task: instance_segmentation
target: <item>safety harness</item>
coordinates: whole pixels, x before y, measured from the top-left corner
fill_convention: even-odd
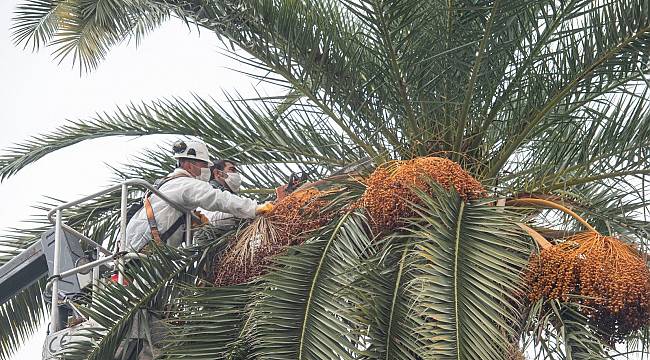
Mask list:
[[[148,190],[143,197],[143,204],[146,211],[147,218],[153,240],[159,245],[166,244],[167,240],[184,224],[184,215],[181,215],[164,233],[160,233],[151,203],[149,199],[152,193]],[[154,185],[156,189],[160,189],[164,184],[174,179],[182,177],[190,177],[189,175],[182,173],[163,178]]]

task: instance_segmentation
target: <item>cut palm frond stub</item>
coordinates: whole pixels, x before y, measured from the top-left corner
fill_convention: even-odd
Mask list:
[[[422,157],[409,160],[390,162],[376,169],[368,178],[366,182],[367,188],[361,200],[361,204],[368,212],[374,232],[378,233],[392,230],[404,224],[404,220],[415,215],[410,203],[419,203],[419,198],[411,189],[416,188],[426,191],[429,187],[428,180],[432,179],[446,189],[455,188],[463,200],[473,200],[486,196],[486,192],[481,183],[466,171],[458,164],[448,159],[437,157]]]
[[[650,324],[650,270],[643,259],[634,248],[615,237],[602,235],[589,226],[589,230],[569,237],[562,243],[543,250],[537,255],[532,256],[525,275],[529,288],[528,299],[532,301],[543,299],[556,299],[580,304],[580,310],[589,320],[606,342],[612,345],[618,341],[622,341],[626,336]],[[556,204],[555,208],[564,208]],[[581,223],[586,224],[580,217]]]

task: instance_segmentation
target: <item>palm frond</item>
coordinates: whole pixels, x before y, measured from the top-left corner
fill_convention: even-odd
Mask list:
[[[633,90],[638,86],[633,84],[621,88],[621,92],[613,92],[608,95],[609,99],[581,108],[580,113],[566,117],[566,121],[552,123],[535,139],[521,148],[519,152],[508,164],[509,174],[502,177],[503,185],[509,188],[523,189],[533,192],[543,192],[561,189],[570,191],[574,187],[589,183],[610,179],[624,179],[634,176],[645,178],[650,174],[646,171],[649,145],[647,130],[650,124],[650,118],[647,114],[650,105],[647,101],[648,89]]]
[[[23,43],[27,48],[30,44],[33,51],[38,49],[50,42],[52,38],[59,28],[60,22],[57,12],[62,12],[67,5],[65,1],[37,0],[25,2],[17,7],[16,15],[13,19],[14,24],[12,25],[14,41],[17,45]]]
[[[353,359],[358,348],[359,335],[349,330],[354,320],[345,316],[348,305],[343,291],[350,284],[352,272],[358,261],[363,257],[369,242],[366,232],[367,226],[363,217],[356,214],[346,214],[331,223],[305,244],[290,248],[285,256],[277,258],[274,270],[263,277],[264,289],[259,293],[260,299],[255,302],[252,310],[255,315],[253,329],[253,356],[260,358],[290,359],[329,358]]]
[[[484,204],[467,204],[456,194],[438,190],[434,197],[419,192],[424,204],[417,209],[421,219],[414,229],[415,246],[416,255],[427,262],[420,266],[423,274],[413,280],[415,286],[420,289],[418,314],[427,320],[419,330],[433,340],[421,352],[445,359],[502,359],[513,339],[518,339],[518,310],[524,290],[520,274],[526,266],[531,247],[530,242],[522,236],[515,222],[515,217],[502,209]]]
[[[616,234],[625,237],[641,246],[642,251],[647,248],[650,231],[650,224],[647,219],[645,198],[647,189],[641,189],[641,193],[634,187],[624,187],[619,184],[608,182],[604,182],[582,187],[566,194],[573,195],[580,205],[580,210],[584,212],[591,222],[604,233]]]
[[[135,38],[137,44],[146,33],[158,27],[162,22],[169,18],[173,10],[163,4],[144,0],[131,1],[113,0],[85,0],[81,1],[59,0],[26,0],[17,9],[12,28],[15,44],[22,44],[26,47],[31,44],[32,49],[36,50],[44,46],[54,46],[53,56],[61,61],[71,56],[73,65],[78,64],[81,71],[89,71],[97,67],[100,61],[106,57],[110,48],[130,38]]]
[[[97,326],[84,330],[79,334],[83,337],[69,343],[61,350],[66,358],[75,359],[101,359],[112,358],[120,345],[126,338],[137,316],[143,322],[142,311],[152,310],[164,315],[163,305],[167,304],[170,294],[173,290],[174,280],[186,280],[191,271],[188,267],[196,260],[195,256],[170,248],[152,247],[151,253],[138,259],[138,265],[127,267],[125,276],[129,282],[126,286],[113,282],[106,282],[92,295],[92,302],[87,306],[78,306],[79,312],[96,322]],[[143,326],[150,326],[147,322]]]
[[[46,317],[46,308],[43,294],[45,287],[45,282],[42,278],[40,281],[26,288],[6,302],[0,306],[0,327],[2,330],[0,333],[0,359],[5,360],[11,359],[13,355],[38,328]]]
[[[481,164],[491,158],[491,164],[483,170],[488,178],[498,174],[511,157],[562,117],[575,117],[593,103],[603,103],[601,96],[621,86],[642,80],[648,69],[642,50],[648,40],[647,18],[643,16],[644,1],[606,1],[599,5],[588,1],[572,1],[556,6],[551,2],[509,2],[506,7],[498,1],[462,2],[447,6],[436,2],[303,2],[266,0],[244,4],[227,2],[181,3],[164,3],[182,17],[215,31],[225,40],[236,44],[255,58],[240,60],[272,72],[263,79],[271,81],[277,76],[338,127],[349,140],[367,154],[380,158],[389,152],[404,157],[440,151],[463,153]],[[616,109],[601,112],[611,116]],[[572,49],[562,53],[558,48]]]
[[[398,235],[385,237],[378,246],[384,246],[382,250],[373,255],[361,269],[360,275],[354,285],[359,294],[359,300],[357,304],[359,317],[367,326],[367,348],[364,352],[365,358],[404,359],[411,359],[415,360],[421,358],[421,349],[427,344],[427,340],[419,336],[416,330],[422,326],[426,319],[413,309],[417,302],[418,290],[411,285],[419,272],[418,263],[413,250],[416,240],[409,236]]]
[[[550,300],[546,303],[540,301],[532,305],[524,337],[532,338],[531,346],[536,358],[551,358],[564,360],[575,359],[593,359],[601,360],[612,359],[594,331],[589,325],[586,318],[578,312],[572,304],[562,303],[555,300]]]
[[[499,131],[504,140],[494,158],[491,175],[496,175],[501,167],[506,164],[512,155],[533,136],[541,133],[551,126],[557,126],[559,121],[579,114],[582,107],[596,101],[598,97],[609,92],[614,88],[642,80],[648,74],[647,55],[644,50],[650,40],[650,22],[646,16],[637,16],[648,6],[642,1],[606,1],[602,3],[595,3],[594,2],[568,2],[553,11],[562,17],[559,22],[550,24],[555,30],[540,44],[543,48],[534,54],[537,68],[521,69],[532,74],[536,69],[540,69],[531,81],[514,83],[530,86],[539,94],[546,94],[533,100],[536,111],[532,112],[531,103],[512,109],[519,114],[522,121],[513,124],[512,128],[506,132],[509,136],[504,136],[503,129]],[[494,107],[493,111],[501,110],[501,107]],[[511,115],[504,111],[500,116]],[[567,50],[557,52],[558,48]]]
[[[70,122],[51,133],[41,135],[7,149],[0,159],[0,177],[4,179],[49,153],[85,140],[111,136],[138,136],[154,134],[172,134],[202,137],[220,158],[231,158],[245,164],[317,164],[326,169],[360,159],[362,155],[348,144],[347,140],[326,122],[319,121],[315,114],[303,112],[292,112],[295,116],[273,120],[275,115],[274,108],[264,107],[257,109],[244,102],[233,102],[233,112],[227,113],[224,108],[196,96],[193,102],[178,99],[157,101],[150,104],[132,105],[117,110],[114,114],[98,114],[91,120]]]
[[[174,300],[176,310],[168,321],[171,325],[169,334],[164,341],[164,356],[171,359],[216,359],[242,359],[247,351],[247,346],[249,326],[253,318],[251,314],[247,312],[247,306],[251,300],[254,289],[247,285],[240,285],[229,287],[196,287],[189,285],[181,286],[181,295]]]

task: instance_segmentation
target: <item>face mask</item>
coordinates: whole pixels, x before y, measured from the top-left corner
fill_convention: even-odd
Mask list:
[[[200,168],[200,174],[195,178],[206,182],[208,182],[209,181],[211,173],[209,168]]]
[[[234,193],[238,193],[240,189],[241,183],[242,182],[241,177],[239,173],[229,173],[226,175],[228,175],[224,180],[226,184]]]

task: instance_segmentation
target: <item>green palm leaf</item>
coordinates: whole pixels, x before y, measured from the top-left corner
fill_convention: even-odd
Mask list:
[[[162,306],[168,302],[169,295],[173,290],[173,280],[187,279],[191,265],[197,258],[174,249],[153,247],[152,253],[138,259],[139,265],[128,267],[125,277],[130,280],[128,285],[122,285],[109,281],[93,295],[91,305],[78,308],[83,315],[96,321],[97,326],[80,332],[83,337],[68,344],[61,350],[66,359],[103,359],[112,358],[122,341],[126,339],[136,317],[140,316],[142,322],[142,309],[150,308],[162,313]]]
[[[415,241],[411,236],[403,236],[390,237],[384,238],[385,248],[369,260],[356,284],[356,289],[360,292],[358,306],[360,312],[359,316],[368,327],[369,346],[366,352],[366,358],[373,359],[419,359],[423,347],[429,342],[416,332],[426,320],[412,309],[417,302],[418,291],[414,287],[410,286],[419,272],[418,265],[413,252]]]
[[[252,315],[246,311],[251,299],[254,289],[246,285],[242,285],[218,288],[214,287],[196,287],[189,285],[181,288],[182,293],[175,301],[176,309],[169,321],[173,324],[168,337],[164,341],[164,356],[171,359],[212,359],[216,358],[229,359],[244,359],[248,348],[248,340],[249,325],[253,319]]]
[[[73,1],[67,0],[55,0],[49,1],[31,0],[18,7],[18,13],[14,19],[13,32],[15,44],[31,45],[34,50],[47,45],[56,46],[52,54],[61,61],[68,57],[72,57],[73,64],[78,63],[80,70],[92,70],[105,58],[110,48],[129,38],[135,38],[137,44],[146,33],[158,26],[171,15],[170,7],[148,1],[94,0]]]
[[[350,328],[354,321],[346,316],[347,303],[344,290],[351,283],[351,271],[355,267],[369,245],[365,222],[362,217],[356,214],[346,214],[334,221],[304,245],[290,248],[286,255],[276,259],[276,269],[264,277],[264,289],[259,293],[260,299],[256,301],[252,310],[255,315],[253,329],[253,353],[256,358],[267,359],[299,359],[330,358],[353,359],[357,350],[358,334],[351,333]]]
[[[520,275],[526,265],[531,246],[530,242],[520,234],[513,215],[501,209],[483,204],[467,204],[457,194],[438,191],[432,196],[420,193],[424,205],[417,210],[422,219],[414,230],[416,256],[426,261],[420,267],[422,273],[413,280],[413,286],[420,289],[418,300],[418,315],[428,320],[418,330],[432,340],[422,351],[425,357],[434,357],[442,359],[502,359],[507,350],[508,344],[518,337],[518,330],[515,326],[518,322],[519,294],[525,293]]]
[[[24,344],[26,340],[35,332],[46,317],[46,308],[43,293],[45,289],[45,283],[43,278],[41,280],[25,289],[0,306],[0,327],[2,331],[0,334],[0,359],[10,359],[17,349]]]
[[[532,305],[526,329],[533,339],[533,347],[536,358],[550,357],[564,360],[575,359],[607,359],[611,358],[597,336],[597,331],[589,327],[587,320],[572,304],[562,303],[555,300],[549,300],[546,302],[540,301]]]
[[[317,164],[326,169],[346,164],[343,159],[359,160],[363,154],[355,150],[330,124],[317,121],[316,115],[309,112],[293,112],[294,116],[277,120],[274,108],[264,107],[256,109],[244,102],[233,102],[234,114],[227,113],[224,109],[196,96],[193,103],[179,99],[158,101],[150,104],[132,105],[119,109],[113,114],[98,114],[93,120],[70,122],[50,134],[44,134],[8,149],[0,158],[0,177],[5,178],[15,173],[25,166],[51,152],[86,140],[110,136],[137,136],[155,134],[171,134],[201,136],[215,150],[214,155],[221,158],[231,158],[253,166],[264,164],[277,164],[272,170],[281,175],[288,174],[286,164]]]

